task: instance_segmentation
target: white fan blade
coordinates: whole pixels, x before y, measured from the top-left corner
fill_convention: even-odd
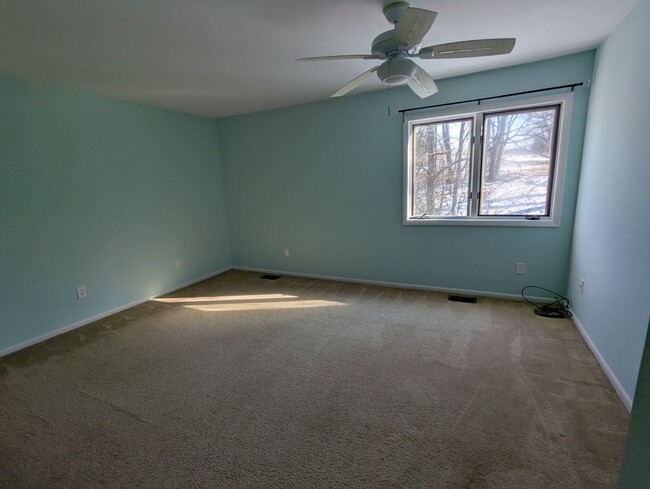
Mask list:
[[[334,60],[349,60],[362,59],[366,60],[375,59],[382,59],[381,57],[370,54],[367,55],[363,54],[355,54],[353,55],[337,55],[331,56],[309,57],[296,59],[296,61],[311,61]]]
[[[336,92],[331,97],[337,97],[342,96],[348,93],[360,85],[374,73],[380,67],[376,66],[365,72],[360,75],[342,87]]]
[[[420,43],[431,27],[438,13],[428,10],[409,7],[403,13],[400,18],[396,23],[394,40],[398,44],[403,45],[407,45],[409,49]]]
[[[486,39],[463,41],[436,45],[423,48],[420,50],[418,56],[422,59],[446,59],[488,56],[506,54],[510,53],[513,49],[516,41],[514,38],[496,38],[494,39]]]
[[[428,73],[419,66],[417,66],[415,74],[407,83],[413,92],[421,98],[426,98],[438,92],[437,86],[435,82]]]

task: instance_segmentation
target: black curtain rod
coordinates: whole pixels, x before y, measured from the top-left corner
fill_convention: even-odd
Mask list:
[[[398,112],[403,114],[412,111],[433,108],[448,106],[467,103],[476,102],[480,105],[482,101],[503,98],[508,97],[528,94],[548,91],[569,88],[574,91],[575,87],[582,86],[585,84],[581,82],[580,83],[576,83],[539,89],[525,91],[506,94],[488,97],[479,98],[460,101],[440,104],[403,109],[399,110]]]

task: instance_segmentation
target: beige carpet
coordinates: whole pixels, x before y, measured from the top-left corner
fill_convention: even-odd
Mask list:
[[[365,487],[614,489],[629,416],[570,320],[537,318],[528,304],[481,298],[477,304],[452,303],[442,294],[287,277],[274,281],[260,279],[260,274],[232,271],[157,300],[152,301],[0,360],[0,488],[162,488],[229,487],[308,488]]]

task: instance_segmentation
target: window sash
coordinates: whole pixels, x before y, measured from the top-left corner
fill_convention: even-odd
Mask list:
[[[560,104],[553,104],[546,106],[542,106],[530,107],[522,109],[487,112],[483,113],[482,133],[483,137],[483,142],[481,146],[480,175],[480,196],[478,199],[478,205],[477,216],[500,217],[521,217],[525,214],[502,214],[482,212],[482,205],[484,200],[485,194],[483,190],[486,186],[485,177],[488,140],[487,133],[487,123],[489,118],[496,116],[505,116],[510,115],[553,110],[553,117],[549,157],[549,167],[547,175],[545,206],[544,213],[540,214],[528,214],[537,217],[550,217],[551,209],[552,196],[554,185],[554,178],[556,162],[559,119],[561,108]]]
[[[412,147],[411,151],[414,156],[411,159],[410,171],[412,176],[410,191],[410,207],[412,215],[416,207],[416,178],[417,174],[416,167],[417,164],[415,156],[416,152],[416,129],[426,126],[460,123],[469,123],[470,125],[467,135],[469,139],[467,143],[467,167],[468,174],[467,178],[468,186],[462,191],[466,199],[466,215],[450,214],[418,214],[423,216],[448,217],[454,217],[465,218],[471,216],[471,194],[470,190],[474,170],[473,157],[475,149],[474,140],[474,118],[470,117],[447,119],[439,121],[429,121],[422,123],[414,124],[411,133],[410,143]]]

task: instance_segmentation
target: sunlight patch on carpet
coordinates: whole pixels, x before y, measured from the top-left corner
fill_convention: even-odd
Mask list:
[[[223,302],[259,300],[299,299],[299,297],[294,295],[278,294],[256,294],[251,295],[240,295],[222,296],[200,297],[161,298],[152,299],[155,301],[166,303],[183,303],[206,302]]]
[[[263,302],[232,303],[228,304],[185,305],[184,307],[191,309],[207,312],[242,311],[259,310],[289,309],[327,307],[346,305],[344,303],[324,300],[299,300],[295,301]]]

